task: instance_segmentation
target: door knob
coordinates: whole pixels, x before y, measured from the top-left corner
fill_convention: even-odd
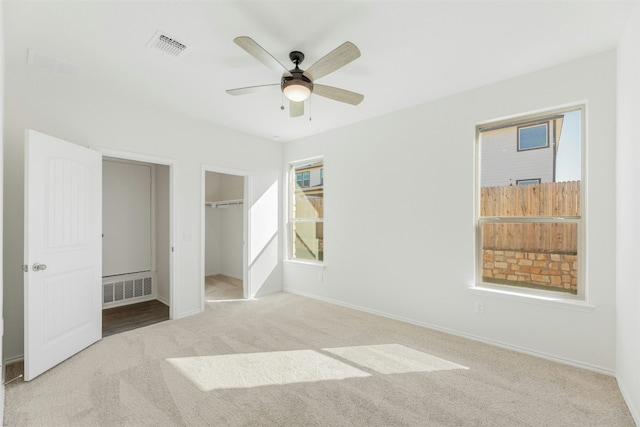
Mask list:
[[[34,263],[32,267],[33,271],[35,272],[44,270],[48,267],[44,264],[42,264]]]

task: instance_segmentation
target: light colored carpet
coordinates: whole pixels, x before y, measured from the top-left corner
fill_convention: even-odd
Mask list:
[[[278,293],[255,300],[209,303],[205,313],[180,320],[169,321],[108,337],[28,383],[19,380],[6,386],[5,425],[16,426],[228,426],[634,426],[614,378],[532,357],[408,324],[285,293]]]

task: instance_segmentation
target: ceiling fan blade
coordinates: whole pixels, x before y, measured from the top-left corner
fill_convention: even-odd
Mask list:
[[[358,105],[364,99],[364,95],[339,88],[335,87],[318,84],[314,84],[313,89],[313,93],[333,100],[353,105]]]
[[[252,56],[265,65],[278,73],[283,73],[288,76],[292,76],[288,69],[257,43],[254,40],[247,36],[235,37],[234,42]]]
[[[314,81],[346,65],[361,56],[361,54],[358,48],[352,43],[347,41],[317,61],[302,74],[312,81]]]
[[[265,85],[252,86],[250,87],[237,88],[226,90],[226,93],[236,96],[261,92],[269,90],[276,88],[280,88],[281,84],[269,84]]]
[[[304,101],[298,102],[290,101],[289,107],[290,111],[290,117],[298,117],[303,115],[304,113]]]

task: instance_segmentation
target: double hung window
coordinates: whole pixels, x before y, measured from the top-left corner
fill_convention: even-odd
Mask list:
[[[572,298],[584,298],[583,269],[584,230],[582,218],[582,166],[584,107],[575,107],[537,115],[481,125],[477,129],[477,242],[476,283],[482,286],[509,289],[532,294],[554,294]]]
[[[299,260],[320,262],[324,261],[324,242],[323,238],[324,224],[324,175],[322,158],[294,163],[290,165],[289,217],[289,258],[293,260]]]

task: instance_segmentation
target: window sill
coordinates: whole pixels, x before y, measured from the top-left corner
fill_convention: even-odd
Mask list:
[[[590,312],[594,310],[595,306],[583,300],[567,298],[563,298],[559,296],[545,295],[539,295],[530,293],[507,290],[493,288],[480,285],[467,287],[471,292],[478,295],[488,295],[497,297],[503,299],[546,306],[585,312]]]
[[[284,263],[294,265],[324,270],[326,266],[325,264],[320,262],[306,261],[298,260],[286,259],[285,258]]]

